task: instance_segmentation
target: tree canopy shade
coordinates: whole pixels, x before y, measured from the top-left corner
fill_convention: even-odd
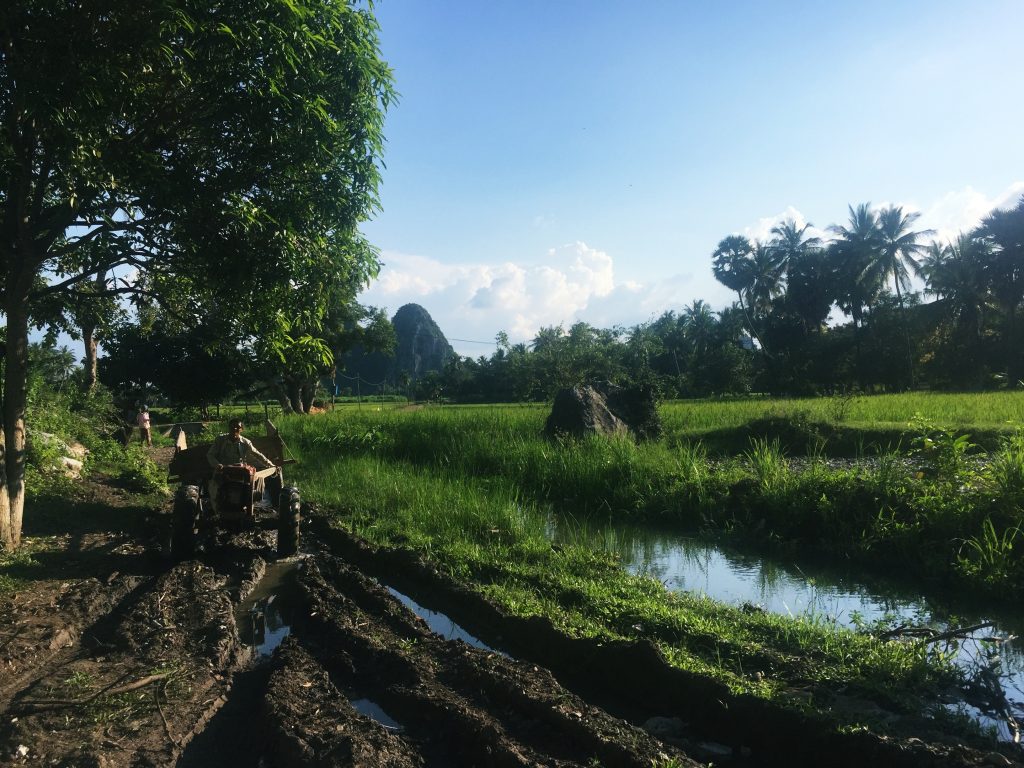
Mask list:
[[[0,299],[7,324],[0,473],[0,539],[8,548],[19,545],[24,498],[25,401],[28,327],[50,323],[87,300],[132,293],[159,301],[185,317],[215,306],[217,320],[239,335],[269,329],[281,347],[299,342],[292,328],[315,329],[335,288],[368,280],[378,268],[375,252],[361,239],[356,226],[376,207],[384,111],[393,96],[390,71],[381,59],[373,13],[343,0],[222,0],[81,0],[72,4],[9,0],[0,7]]]

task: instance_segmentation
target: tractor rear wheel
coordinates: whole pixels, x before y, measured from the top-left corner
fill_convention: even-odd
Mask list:
[[[196,528],[198,524],[200,509],[200,490],[198,486],[190,485],[183,485],[178,490],[175,496],[172,515],[172,528],[171,551],[172,556],[178,559],[186,559],[194,555],[196,539]]]
[[[281,490],[278,508],[278,524],[277,553],[279,557],[286,557],[294,555],[298,552],[300,537],[301,503],[298,489],[293,487],[286,487]]]

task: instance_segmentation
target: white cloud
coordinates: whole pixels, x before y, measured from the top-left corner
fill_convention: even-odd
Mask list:
[[[962,232],[966,232],[977,226],[984,217],[994,209],[1013,207],[1024,192],[1024,181],[1019,181],[1012,184],[999,194],[989,197],[969,186],[961,190],[950,192],[922,210],[922,214],[917,223],[921,228],[935,230],[935,239],[943,243],[953,241]]]
[[[945,242],[954,240],[960,232],[966,232],[977,226],[986,215],[996,208],[1004,209],[1014,206],[1024,194],[1024,181],[1018,181],[1011,184],[1003,191],[993,196],[988,196],[969,186],[959,190],[949,192],[930,204],[923,207],[912,202],[900,201],[885,201],[873,203],[872,208],[876,210],[892,205],[902,206],[906,212],[917,212],[921,214],[914,226],[915,230],[933,230],[935,239]],[[754,224],[744,227],[742,234],[750,239],[771,240],[771,229],[790,218],[800,227],[807,223],[804,214],[793,206],[789,206],[780,213],[758,219]],[[828,241],[831,237],[828,230],[811,225],[807,236],[816,236]],[[847,224],[845,217],[833,223]]]
[[[758,240],[765,243],[773,238],[771,229],[782,224],[788,220],[792,220],[799,229],[809,223],[801,212],[792,205],[780,213],[771,216],[760,218],[757,223],[751,226],[745,227],[742,234],[750,240]],[[823,229],[811,224],[806,234],[807,238],[817,237],[826,240],[829,234]]]
[[[392,314],[402,304],[413,302],[423,305],[449,338],[491,341],[499,330],[506,330],[513,342],[530,341],[541,327],[559,325],[567,328],[581,319],[599,327],[637,324],[693,300],[693,275],[676,275],[648,286],[629,279],[616,283],[613,257],[580,241],[549,250],[538,263],[469,264],[449,265],[428,257],[389,252],[382,254],[385,265],[378,280],[359,299],[365,303],[387,307]],[[452,343],[461,354],[488,354],[487,346]]]

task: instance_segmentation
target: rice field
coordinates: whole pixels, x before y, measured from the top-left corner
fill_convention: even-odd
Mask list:
[[[358,459],[375,461],[382,467],[403,467],[443,478],[454,506],[470,480],[485,483],[490,495],[579,517],[670,524],[689,531],[725,534],[755,546],[853,561],[873,570],[902,570],[935,582],[995,590],[1024,588],[1024,440],[1010,417],[1024,402],[1022,393],[972,395],[918,395],[809,400],[769,400],[669,403],[662,408],[667,434],[660,440],[638,443],[627,437],[593,437],[577,440],[548,440],[542,434],[547,406],[348,407],[311,418],[290,418],[282,424],[288,442],[323,468]],[[836,435],[847,443],[868,435],[877,441],[865,459],[828,459],[828,440]],[[790,448],[804,432],[816,435],[818,451],[801,455]],[[972,443],[974,433],[986,433],[991,450],[986,452]],[[880,417],[890,418],[891,431],[879,432]],[[715,452],[704,443],[718,441]]]
[[[907,473],[908,456],[881,456],[868,467],[834,468],[812,457],[796,468],[774,440],[758,438],[732,455],[709,457],[700,436],[766,419],[873,425],[881,416],[909,431],[916,413],[952,429],[955,417],[1013,434],[1006,421],[1023,400],[1012,395],[849,399],[841,404],[808,400],[667,403],[663,408],[666,439],[639,444],[626,437],[548,441],[541,433],[549,408],[541,405],[398,407],[388,404],[339,407],[331,413],[284,419],[279,426],[300,463],[290,472],[307,498],[335,515],[336,522],[378,545],[412,549],[518,615],[544,615],[569,634],[602,637],[649,637],[675,665],[718,678],[737,690],[774,699],[807,670],[822,683],[881,689],[912,702],[951,674],[945,659],[932,657],[925,648],[884,643],[804,617],[770,617],[667,592],[660,582],[627,574],[606,551],[592,550],[586,541],[552,547],[546,530],[553,509],[582,519],[656,521],[785,551],[798,560],[801,555],[843,557],[867,569],[895,568],[940,584],[957,584],[1013,593],[1024,583],[1018,536],[1024,492],[1024,443],[995,452],[990,461],[1001,472],[981,477],[952,447],[953,437],[936,438],[945,459],[914,458],[923,471]],[[792,659],[767,677],[747,674],[766,657]],[[978,506],[1001,481],[1000,505]]]

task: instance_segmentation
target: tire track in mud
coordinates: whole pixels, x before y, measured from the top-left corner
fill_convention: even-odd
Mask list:
[[[402,725],[401,733],[384,730],[401,747],[394,750],[406,760],[417,753],[426,765],[560,766],[589,765],[629,768],[646,768],[675,760],[677,765],[697,764],[676,749],[586,703],[561,687],[546,669],[436,636],[383,587],[348,565],[331,557],[312,562],[299,579],[306,618],[296,625],[295,634],[335,686],[354,698],[369,697]],[[279,687],[267,688],[271,710],[281,711]]]
[[[718,684],[672,669],[651,643],[600,643],[566,637],[545,620],[512,618],[409,553],[374,550],[352,536],[320,527],[310,545],[328,549],[294,563],[294,574],[279,591],[289,635],[265,664],[243,643],[236,620],[241,600],[277,575],[281,563],[268,571],[263,557],[273,550],[273,531],[251,532],[224,544],[205,558],[168,566],[161,574],[82,581],[53,604],[64,611],[65,625],[30,631],[3,651],[18,667],[18,675],[0,679],[0,765],[134,766],[366,766],[516,766],[595,766],[631,768],[696,765],[712,758],[716,765],[1014,765],[998,754],[908,740],[900,742],[869,734],[839,735],[812,720],[731,694]],[[436,635],[388,589],[390,585],[445,613],[496,649],[477,648]],[[153,679],[152,683],[116,696],[104,696],[103,689]],[[59,636],[58,649],[45,650]]]
[[[363,572],[386,580],[388,584],[444,613],[491,646],[552,670],[559,683],[589,701],[630,722],[643,725],[697,758],[725,764],[808,766],[860,766],[871,763],[890,766],[1022,765],[1019,756],[977,750],[943,738],[942,733],[933,733],[933,740],[891,737],[871,732],[838,732],[836,726],[826,719],[779,706],[749,695],[734,694],[718,682],[671,666],[654,643],[645,640],[611,642],[565,636],[544,617],[523,618],[509,615],[480,595],[440,573],[435,566],[410,551],[376,549],[347,532],[330,527],[322,517],[311,521],[321,539],[335,552]]]

